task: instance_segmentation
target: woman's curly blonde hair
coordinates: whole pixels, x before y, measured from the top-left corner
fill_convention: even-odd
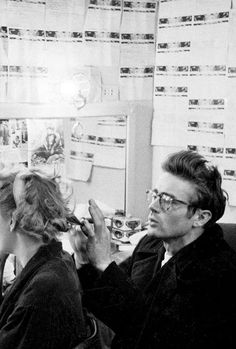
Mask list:
[[[19,201],[14,196],[14,188],[16,175],[12,175],[5,179],[4,183],[0,189],[0,207],[2,214],[8,215],[12,216],[13,224],[13,230],[39,240],[46,242],[57,236],[61,232],[69,230],[69,224],[67,218],[71,216],[71,213],[68,207],[68,199],[63,198],[59,185],[56,179],[45,175],[37,171],[33,170],[22,176],[21,180],[23,184],[22,191]]]

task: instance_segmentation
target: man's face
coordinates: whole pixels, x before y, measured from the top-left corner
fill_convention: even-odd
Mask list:
[[[149,235],[154,235],[166,241],[173,239],[182,237],[190,232],[192,228],[193,221],[195,216],[189,217],[188,212],[188,205],[183,203],[177,202],[173,200],[172,204],[168,210],[164,211],[160,206],[158,196],[157,199],[152,202],[149,208],[150,208],[148,232]],[[164,193],[168,194],[174,199],[182,201],[186,203],[190,203],[196,196],[194,185],[188,181],[185,180],[166,172],[164,172],[160,179],[159,183],[157,184],[158,194]]]

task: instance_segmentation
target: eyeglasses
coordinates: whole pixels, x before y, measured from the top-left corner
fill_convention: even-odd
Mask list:
[[[148,203],[151,204],[157,200],[159,200],[159,204],[162,211],[165,212],[171,209],[172,209],[173,205],[178,203],[193,207],[193,205],[181,200],[179,200],[173,197],[169,194],[164,192],[160,193],[159,194],[157,189],[152,189],[154,190],[147,190],[146,192],[148,196]]]

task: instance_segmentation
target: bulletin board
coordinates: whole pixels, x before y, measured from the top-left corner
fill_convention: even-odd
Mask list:
[[[235,100],[236,90],[236,2],[229,0],[160,0],[157,28],[157,35],[153,101],[154,105],[154,114],[152,130],[152,145],[162,149],[159,153],[165,156],[174,149],[190,149],[199,152],[220,169],[223,179],[223,186],[228,192],[230,206],[236,206],[236,104]]]

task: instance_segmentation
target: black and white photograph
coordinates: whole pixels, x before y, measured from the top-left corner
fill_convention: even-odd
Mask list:
[[[0,349],[235,349],[236,345],[236,49],[236,0],[0,0]]]

